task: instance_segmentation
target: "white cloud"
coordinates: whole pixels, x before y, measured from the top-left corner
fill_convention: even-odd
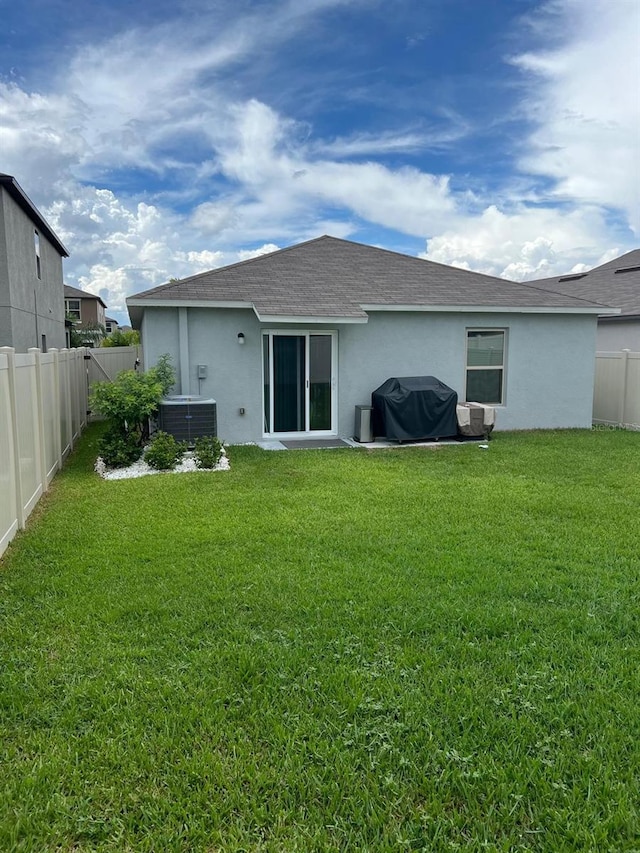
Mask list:
[[[457,223],[456,227],[428,240],[428,251],[421,256],[434,261],[453,265],[515,280],[541,278],[571,271],[576,264],[585,263],[590,267],[602,261],[601,234],[607,230],[599,211],[594,208],[577,210],[568,213],[553,209],[520,207],[506,214],[491,205],[479,217],[469,218]]]
[[[640,7],[636,0],[566,0],[548,7],[559,31],[568,35],[566,43],[550,51],[523,54],[512,61],[528,76],[530,91],[524,106],[537,124],[519,165],[527,173],[546,176],[554,180],[553,195],[560,198],[618,208],[625,212],[636,235],[640,233],[640,46]]]
[[[100,294],[113,314],[124,311],[125,295],[183,276],[250,257],[324,233],[350,237],[363,222],[427,240],[429,258],[520,279],[545,276],[600,262],[608,254],[628,249],[623,227],[610,225],[610,213],[633,220],[640,209],[637,148],[639,99],[629,41],[636,0],[557,0],[540,14],[553,20],[566,41],[544,52],[529,51],[512,60],[527,80],[525,111],[535,125],[522,144],[519,176],[506,178],[502,186],[483,201],[463,188],[464,176],[430,173],[425,167],[382,164],[378,159],[449,147],[472,130],[471,122],[451,110],[444,130],[415,125],[372,131],[354,127],[342,136],[318,137],[312,125],[294,120],[263,99],[238,97],[234,74],[242,62],[260,65],[261,50],[275,50],[322,10],[346,4],[350,0],[318,0],[303,4],[294,1],[266,4],[213,30],[209,19],[131,30],[103,42],[86,45],[66,59],[48,94],[0,83],[0,146],[3,170],[15,175],[45,214],[73,255],[66,265],[67,281]],[[130,197],[109,187],[129,166],[156,177],[158,192]]]
[[[198,227],[219,233],[233,227],[250,230],[264,228],[266,222],[289,233],[291,219],[306,221],[325,206],[339,207],[373,223],[420,236],[449,220],[455,207],[446,176],[434,176],[415,168],[403,167],[392,169],[375,162],[356,163],[316,158],[312,146],[307,143],[297,125],[260,102],[252,101],[232,108],[234,121],[225,139],[219,142],[218,153],[221,171],[241,188],[234,198],[202,205],[195,211],[193,222]]]
[[[433,140],[423,133],[408,132],[384,132],[379,134],[365,133],[357,133],[350,137],[340,137],[330,141],[320,143],[314,148],[319,155],[341,158],[369,156],[385,154],[392,152],[411,152],[423,149],[433,144]]]
[[[524,204],[522,190],[501,205],[488,205],[479,216],[464,216],[451,228],[431,234],[424,257],[518,280],[544,277],[588,268],[611,259],[633,247],[632,229],[640,235],[640,54],[638,50],[640,8],[635,0],[557,0],[542,7],[534,23],[539,35],[553,36],[555,45],[552,50],[525,53],[511,60],[526,76],[526,94],[521,111],[533,122],[533,129],[523,142],[519,165],[523,175],[540,176],[551,181],[550,191],[540,183],[530,195],[534,203]]]
[[[280,247],[275,244],[269,243],[262,246],[254,250],[242,250],[238,252],[238,258],[242,261],[251,259],[265,255],[277,251]]]

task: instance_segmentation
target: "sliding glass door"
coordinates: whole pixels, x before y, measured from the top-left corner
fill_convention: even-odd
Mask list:
[[[335,360],[336,339],[334,332],[275,332],[263,332],[264,424],[264,434],[335,434]]]

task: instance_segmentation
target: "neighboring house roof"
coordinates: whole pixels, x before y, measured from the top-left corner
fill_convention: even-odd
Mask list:
[[[144,306],[251,307],[261,321],[307,321],[366,322],[370,310],[511,310],[597,313],[596,306],[584,300],[553,293],[546,290],[328,236],[324,236],[270,254],[175,281],[129,297],[127,301],[133,325],[139,326]]]
[[[69,253],[38,210],[20,186],[14,177],[0,172],[0,187],[3,187],[34,223],[38,229],[49,241],[56,249],[62,257],[68,257]]]
[[[114,318],[106,317],[105,320],[105,322],[118,325],[118,321],[115,319]]]
[[[584,273],[575,273],[562,276],[527,282],[528,284],[554,292],[582,298],[605,305],[620,308],[620,313],[614,316],[606,316],[606,320],[624,320],[640,318],[640,249],[636,249]]]
[[[107,307],[101,298],[101,297],[91,293],[86,292],[80,289],[64,284],[64,299],[94,299],[101,303],[106,310]]]

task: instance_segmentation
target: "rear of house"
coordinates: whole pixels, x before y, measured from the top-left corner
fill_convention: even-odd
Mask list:
[[[179,393],[216,399],[219,436],[233,442],[299,437],[352,436],[355,405],[370,403],[372,391],[390,376],[434,375],[458,392],[460,401],[488,402],[497,408],[497,429],[591,426],[596,321],[601,305],[347,241],[323,237],[272,254],[176,282],[128,298],[133,327],[141,329],[146,364],[153,364],[164,351],[171,355],[179,376]]]

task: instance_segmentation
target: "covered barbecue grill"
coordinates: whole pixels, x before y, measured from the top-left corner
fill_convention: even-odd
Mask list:
[[[456,415],[457,393],[434,376],[420,376],[418,377],[398,377],[388,379],[372,393],[373,421],[373,434],[377,437],[383,437],[391,440],[404,441],[431,439],[455,436],[458,428]]]

